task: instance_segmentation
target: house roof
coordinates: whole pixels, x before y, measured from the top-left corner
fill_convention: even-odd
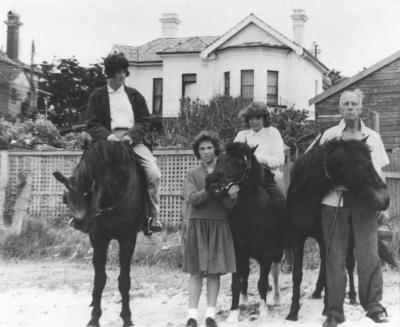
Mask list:
[[[160,38],[147,43],[138,47],[122,45],[114,45],[112,52],[116,51],[125,53],[124,54],[130,62],[162,62],[162,58],[159,54],[177,53],[199,52],[208,45],[218,38],[218,36],[198,36],[194,37],[166,38]]]
[[[400,58],[400,50],[396,52],[364,70],[353,76],[349,78],[344,80],[330,88],[324,92],[316,96],[309,100],[310,105],[317,103],[338,92],[371,74],[385,66]]]
[[[31,68],[31,66],[19,60],[13,60],[8,57],[7,54],[0,50],[0,62],[7,64],[12,66],[21,68],[28,72],[32,70],[35,74],[40,74],[42,73],[40,69],[36,67]]]
[[[323,72],[327,72],[329,69],[313,56],[305,49],[276,30],[253,14],[250,14],[245,18],[221,36],[201,36],[173,38],[159,38],[137,47],[124,45],[114,45],[111,52],[123,52],[129,61],[135,63],[162,63],[162,55],[185,53],[200,53],[201,58],[206,59],[212,52],[217,51],[219,47],[244,28],[250,24],[254,24],[279,41],[283,44],[283,46],[260,44],[257,45],[253,44],[250,46],[259,46],[289,49],[294,51],[305,58]]]

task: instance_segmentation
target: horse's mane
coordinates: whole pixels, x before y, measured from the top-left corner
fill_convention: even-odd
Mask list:
[[[291,186],[292,190],[301,192],[303,189],[308,191],[307,193],[317,190],[323,192],[325,188],[330,188],[332,185],[325,175],[324,162],[323,164],[324,157],[339,147],[344,147],[347,151],[353,155],[361,152],[364,156],[370,156],[370,150],[368,146],[365,142],[358,140],[351,140],[333,139],[321,144],[317,145],[299,157],[296,161],[292,171],[292,181]]]
[[[263,174],[260,163],[257,160],[254,154],[254,149],[245,143],[231,142],[233,143],[228,143],[225,147],[225,152],[230,155],[237,158],[242,158],[245,156],[250,159],[252,167],[248,182],[252,186],[261,185],[262,181]]]
[[[135,168],[135,161],[133,151],[131,146],[120,142],[98,141],[92,145],[89,149],[85,151],[79,163],[72,174],[73,182],[79,195],[89,191],[94,183],[102,188],[104,196],[116,196],[120,193],[125,191],[125,187],[129,181],[131,175]]]

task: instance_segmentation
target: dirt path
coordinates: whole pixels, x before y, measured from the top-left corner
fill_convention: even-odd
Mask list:
[[[90,304],[93,273],[91,265],[65,262],[45,262],[41,263],[19,262],[0,262],[0,327],[72,327],[85,326],[90,316]],[[146,267],[132,267],[131,307],[135,326],[169,327],[184,326],[187,308],[186,276],[182,273]],[[238,325],[243,326],[321,326],[323,321],[321,314],[322,308],[322,301],[309,299],[316,276],[315,272],[305,271],[302,289],[304,294],[299,319],[296,323],[283,320],[289,310],[291,295],[291,275],[281,274],[282,306],[269,306],[270,315],[262,320],[254,319],[253,314],[257,309],[256,274],[252,274],[250,284],[250,308],[243,315],[244,320]],[[118,268],[107,268],[108,279],[103,298],[103,315],[100,322],[103,327],[123,326],[119,317],[120,305],[117,286]],[[384,271],[385,286],[383,303],[387,308],[392,321],[384,327],[400,326],[400,286],[399,273],[394,271]],[[230,302],[230,276],[223,276],[218,307],[220,326],[234,326],[225,321]],[[376,326],[364,314],[360,306],[351,306],[346,303],[345,308],[347,321],[341,327]],[[203,295],[200,313],[204,315],[205,304]]]

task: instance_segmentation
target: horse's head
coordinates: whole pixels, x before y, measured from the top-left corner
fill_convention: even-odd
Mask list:
[[[136,183],[131,178],[135,169],[135,163],[131,148],[127,145],[117,142],[109,142],[105,141],[93,144],[92,147],[85,152],[80,162],[74,170],[72,177],[67,178],[59,172],[52,173],[56,179],[64,185],[65,189],[63,197],[64,201],[69,208],[74,223],[79,223],[90,224],[93,218],[111,210],[122,203],[126,196],[128,185]]]
[[[389,193],[385,184],[374,168],[371,158],[370,150],[365,140],[360,141],[358,140],[334,140],[327,142],[324,146],[324,167],[326,175],[336,184],[341,184],[345,186],[352,192],[367,203],[371,204],[377,210],[385,210],[389,205]]]
[[[206,187],[209,193],[215,194],[222,193],[228,189],[230,185],[237,184],[240,186],[246,185],[254,176],[255,172],[260,173],[260,167],[254,156],[255,148],[250,148],[247,144],[241,143],[231,143],[226,146],[225,151],[218,156],[217,159],[216,166],[213,172],[206,177]]]
[[[73,176],[68,178],[61,174],[61,173],[57,171],[53,173],[53,174],[56,179],[64,185],[63,202],[68,206],[72,222],[77,222],[78,224],[84,222],[88,222],[93,215],[98,205],[99,199],[94,196],[95,192],[94,193],[95,186],[94,182],[86,190],[80,187],[77,182],[76,178]]]

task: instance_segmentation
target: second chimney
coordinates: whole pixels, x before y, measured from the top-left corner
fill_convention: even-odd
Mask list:
[[[9,11],[7,15],[8,20],[4,22],[7,26],[7,55],[10,59],[14,60],[18,60],[19,58],[19,29],[22,24],[19,19],[21,17],[17,14],[10,11]]]
[[[164,13],[160,19],[162,30],[162,38],[173,38],[177,37],[178,29],[178,25],[179,25],[181,21],[179,19],[177,14],[175,13]]]
[[[305,37],[305,23],[308,19],[303,9],[294,9],[292,14],[291,17],[293,21],[293,38],[294,42],[303,47],[304,47]]]

